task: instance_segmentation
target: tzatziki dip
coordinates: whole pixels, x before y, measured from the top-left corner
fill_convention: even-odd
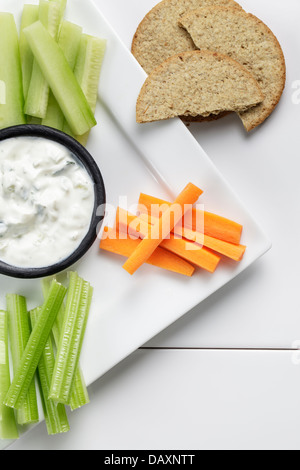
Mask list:
[[[60,144],[46,138],[21,136],[0,141],[0,260],[12,266],[26,268],[38,268],[51,266],[69,257],[79,246],[89,231],[95,202],[94,184],[88,172],[74,155],[65,147]]]

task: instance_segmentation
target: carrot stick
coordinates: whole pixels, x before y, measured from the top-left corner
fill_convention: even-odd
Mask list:
[[[150,237],[146,236],[127,260],[123,266],[123,267],[129,274],[133,275],[142,264],[146,262],[163,240],[167,238],[172,230],[183,217],[186,212],[191,209],[191,206],[196,203],[202,193],[200,189],[191,183],[189,183],[174,201],[163,213],[156,224],[154,224],[155,237]]]
[[[170,235],[170,237],[161,242],[160,247],[180,256],[185,260],[200,268],[212,273],[215,271],[221,259],[218,255],[200,246],[198,248],[196,243],[187,241],[187,240],[177,238],[174,236]],[[152,228],[148,223],[120,208],[117,209],[116,224],[116,229],[130,237],[136,238],[139,237],[143,239],[148,236],[152,229]]]
[[[178,223],[171,232],[178,236],[197,243],[200,245],[204,245],[204,234],[182,226],[183,225],[180,221],[179,225]],[[146,213],[142,213],[138,216],[137,220],[141,223],[142,222],[147,223],[151,226],[157,221],[158,217],[153,216],[149,215]]]
[[[196,244],[187,241],[181,238],[177,238],[171,235],[171,239],[165,239],[160,246],[180,256],[187,261],[191,262],[198,267],[203,269],[211,273],[214,273],[219,264],[221,258],[217,255],[205,248],[206,247],[197,248]]]
[[[235,261],[241,261],[244,255],[246,250],[246,246],[238,244],[234,244],[220,240],[187,228],[181,227],[181,223],[173,228],[173,233],[178,236],[181,236],[186,239],[194,242],[198,244],[206,247]],[[151,217],[146,214],[142,214],[137,218],[142,222],[149,223],[153,224],[158,218],[153,216]]]
[[[204,220],[204,233],[209,236],[235,244],[240,244],[243,226],[235,222],[223,217],[206,211],[202,211],[199,209],[193,208],[191,213],[186,214],[184,226],[193,230],[197,230],[197,220]],[[157,198],[141,193],[139,200],[139,209],[140,213],[147,213],[153,216],[159,217],[162,211],[164,211],[171,203],[158,198]],[[189,219],[189,217],[192,221],[192,225]]]
[[[246,250],[246,246],[231,243],[211,237],[207,235],[204,235],[204,239],[203,244],[205,247],[209,248],[214,251],[231,259],[238,262],[242,260],[244,256]]]
[[[195,271],[195,267],[180,257],[158,246],[155,251],[146,262],[148,264],[165,269],[166,270],[191,277]],[[115,235],[120,235],[115,230],[108,227],[104,227],[105,237],[100,242],[100,248],[106,251],[114,253],[128,258],[142,241],[139,239],[127,238],[128,239],[119,238],[115,238]]]
[[[115,225],[115,230],[127,235],[132,238],[140,238],[142,239],[149,236],[151,232],[152,228],[150,224],[138,217],[119,207],[117,209]]]

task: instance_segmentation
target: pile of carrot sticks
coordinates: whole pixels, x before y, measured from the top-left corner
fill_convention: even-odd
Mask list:
[[[242,225],[219,215],[199,209],[196,204],[203,192],[200,188],[190,182],[172,203],[170,202],[141,193],[138,203],[138,215],[132,214],[126,210],[118,207],[114,227],[105,226],[100,243],[100,249],[128,258],[122,266],[132,276],[142,266],[146,263],[176,273],[191,277],[198,267],[213,274],[224,257],[239,263],[243,258],[247,247],[241,244],[241,238],[243,229]]]

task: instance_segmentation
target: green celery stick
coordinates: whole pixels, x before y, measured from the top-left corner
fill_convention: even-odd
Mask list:
[[[95,113],[98,95],[98,90],[101,70],[106,48],[107,40],[88,35],[84,33],[81,38],[80,45],[75,67],[74,73],[77,80],[87,99],[93,113]],[[74,136],[84,147],[87,143],[90,131],[81,136]],[[64,130],[67,134],[72,134],[67,122],[65,123]]]
[[[75,377],[75,372],[78,365],[87,322],[93,293],[93,290],[89,283],[78,276],[77,272],[70,272],[69,275],[70,280],[69,284],[64,317],[56,358],[54,371],[51,384],[50,397],[55,401],[66,404],[70,404],[70,399]]]
[[[93,112],[95,112],[98,95],[98,88],[101,69],[106,49],[107,40],[84,34],[83,34],[81,39],[80,48],[77,59],[74,73],[90,105]]]
[[[39,0],[39,18],[43,25],[44,24],[47,29],[52,36],[53,37],[57,38],[57,36],[61,23],[63,20],[64,15],[67,3],[67,0]],[[55,3],[58,8],[59,20],[58,25],[51,12],[51,6],[49,10],[43,6],[44,1],[46,3]],[[53,10],[53,14],[54,12],[56,10]]]
[[[24,97],[28,96],[27,95],[31,78],[33,63],[34,58],[26,38],[23,32],[24,28],[32,24],[38,20],[39,16],[39,6],[37,5],[25,4],[23,8],[21,21],[19,43],[22,69],[23,83],[23,87]]]
[[[49,399],[49,395],[51,380],[53,374],[55,359],[51,336],[49,336],[39,362],[38,365],[38,378],[44,414],[47,430],[49,435],[54,435],[68,432],[70,428],[66,411],[65,406],[59,403],[55,403],[53,400]],[[30,312],[30,316],[32,328],[34,328],[41,313],[41,308],[36,308]]]
[[[89,395],[88,392],[82,370],[80,366],[77,366],[74,376],[74,379],[70,397],[69,404],[71,411],[78,409],[90,403]]]
[[[49,95],[49,86],[37,61],[34,58],[33,62],[31,78],[25,102],[25,114],[38,118],[44,118],[46,114]],[[61,20],[61,5],[55,1],[40,0],[39,5],[39,19],[51,36],[56,40]],[[25,27],[23,30],[23,34],[26,29]],[[25,38],[27,40],[26,35]]]
[[[60,334],[60,330],[63,319],[64,311],[64,303],[63,303],[57,315],[52,328],[52,334],[56,345],[57,345],[59,338]],[[56,278],[44,278],[42,281],[42,290],[44,299],[46,299],[48,296],[52,281]]]
[[[75,24],[65,20],[63,20],[60,29],[57,41],[63,52],[67,61],[73,71],[75,64],[80,42],[80,40],[82,33],[82,28]],[[49,98],[46,116],[42,121],[43,125],[55,128],[59,130],[63,130],[64,120],[64,115],[60,108],[60,107],[51,90],[50,91]]]
[[[82,32],[82,27],[66,20],[63,20],[61,26],[58,39],[58,44],[62,49],[65,55],[65,57],[71,68],[74,69],[76,63]]]
[[[66,288],[54,280],[52,283],[48,296],[42,307],[41,313],[28,341],[18,369],[15,374],[5,399],[4,404],[16,409],[20,408],[25,398],[39,362],[42,353],[52,328],[53,324],[61,306],[66,293]]]
[[[66,119],[70,126],[72,132],[76,135],[82,135],[97,124],[94,115],[78,82],[61,49],[40,21],[37,22],[23,30],[27,38],[35,58],[39,65]]]
[[[69,405],[72,411],[82,407],[90,403],[88,392],[82,371],[79,362],[75,372],[74,382],[72,387]],[[52,332],[56,347],[58,347],[62,329],[65,312],[65,308],[63,304],[58,314],[53,327]],[[51,282],[49,278],[42,280],[42,289],[45,298],[47,296]]]
[[[14,374],[18,369],[23,354],[31,333],[30,321],[27,308],[26,298],[22,296],[14,294],[9,294],[6,296],[9,330],[11,350]],[[35,423],[39,421],[39,417],[36,391],[34,377],[29,387],[28,392],[21,407],[17,412],[17,418],[18,424],[23,425],[31,423]]]
[[[19,434],[16,422],[14,410],[4,405],[3,402],[6,394],[10,386],[10,369],[9,362],[8,329],[8,319],[7,312],[3,311],[0,311],[0,439],[18,439]]]
[[[66,9],[67,4],[67,0],[48,0],[54,2],[58,4],[60,9],[60,14],[62,18],[64,14]]]
[[[12,126],[26,123],[24,112],[24,103],[22,79],[22,72],[20,56],[18,31],[16,25],[13,15],[9,13],[0,13],[0,101],[0,128],[4,128]]]
[[[27,124],[40,125],[41,125],[42,121],[40,118],[36,118],[32,116],[27,116]]]

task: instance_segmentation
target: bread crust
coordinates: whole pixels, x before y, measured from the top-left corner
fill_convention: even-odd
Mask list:
[[[264,98],[259,86],[250,72],[238,62],[226,55],[210,51],[198,50],[185,52],[173,56],[165,61],[153,70],[146,80],[137,99],[136,112],[136,119],[138,123],[142,123],[168,119],[177,116],[201,116],[205,118],[213,116],[217,117],[221,113],[231,111],[239,112],[254,106],[261,102]],[[222,82],[226,88],[227,94],[224,94]],[[208,109],[203,109],[206,103],[208,104]],[[182,108],[187,110],[181,113]],[[211,73],[211,78],[206,74]],[[231,93],[228,97],[228,89]]]
[[[188,33],[177,24],[180,17],[189,11],[209,5],[221,4],[230,6],[239,9],[243,8],[234,0],[162,0],[149,11],[139,24],[133,38],[131,46],[131,51],[144,70],[148,74],[161,63],[168,58],[178,53],[197,49]]]
[[[286,84],[286,66],[284,54],[278,39],[267,25],[261,20],[251,13],[222,6],[213,6],[196,10],[186,14],[179,20],[179,24],[187,30],[193,39],[194,43],[198,49],[202,48],[231,55],[234,59],[241,62],[254,76],[258,81],[266,99],[255,108],[239,114],[245,128],[249,132],[264,122],[271,114],[279,103]],[[246,31],[245,36],[239,35],[239,31]]]
[[[179,116],[184,123],[186,124],[197,123],[206,122],[210,122],[222,119],[223,118],[232,113],[231,111],[224,111],[217,114],[219,115],[214,115],[210,114],[210,115],[205,117],[199,116]]]

